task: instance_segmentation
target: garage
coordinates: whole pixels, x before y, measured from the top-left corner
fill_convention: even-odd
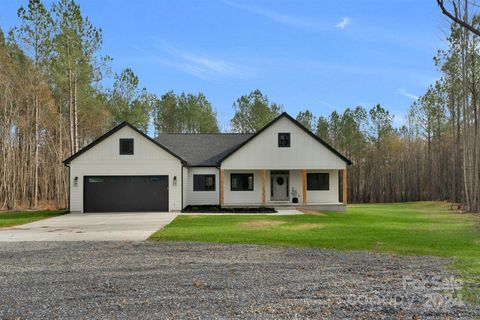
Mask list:
[[[84,212],[134,212],[157,211],[168,211],[169,207],[168,176],[84,176]]]

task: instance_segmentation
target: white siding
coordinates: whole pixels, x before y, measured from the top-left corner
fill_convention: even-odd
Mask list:
[[[219,170],[214,167],[192,167],[188,169],[188,180],[184,187],[186,189],[187,199],[187,205],[219,205]],[[193,191],[193,174],[215,174],[215,191]]]
[[[168,175],[169,179],[169,211],[175,211],[181,210],[181,189],[182,183],[181,179],[182,169],[182,164],[178,159],[150,141],[129,127],[124,127],[112,135],[89,150],[79,156],[70,163],[70,210],[83,212],[83,177],[91,175]],[[134,155],[119,155],[119,138],[134,138]],[[173,177],[177,176],[177,184],[173,186]],[[78,176],[78,185],[74,186],[74,178]]]
[[[275,169],[279,170],[294,169],[318,169],[323,170],[338,169],[346,169],[346,163],[336,155],[308,134],[287,118],[281,118],[275,123],[234,153],[221,164],[222,169],[242,170],[245,169]],[[278,148],[278,132],[289,132],[291,135],[291,147],[287,148]]]

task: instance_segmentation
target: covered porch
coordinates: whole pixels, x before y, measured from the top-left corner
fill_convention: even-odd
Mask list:
[[[290,169],[280,170],[276,169],[262,170],[234,170],[220,169],[219,194],[221,207],[235,207],[256,206],[309,208],[314,209],[337,211],[344,211],[347,197],[347,177],[346,170],[331,169],[327,170],[311,169]]]

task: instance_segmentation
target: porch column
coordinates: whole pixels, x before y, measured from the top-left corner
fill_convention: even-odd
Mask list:
[[[347,204],[347,169],[343,169],[345,170],[342,170],[342,200],[345,205]]]
[[[262,205],[264,206],[266,203],[266,170],[262,170]]]
[[[220,197],[220,206],[223,206],[224,202],[224,171],[222,168],[220,171],[220,187],[219,191]]]
[[[303,185],[302,201],[303,205],[306,205],[307,201],[307,173],[306,169],[302,169],[302,187]]]

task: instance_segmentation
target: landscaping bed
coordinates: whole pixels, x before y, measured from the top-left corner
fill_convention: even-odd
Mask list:
[[[219,206],[206,205],[194,206],[189,205],[182,210],[182,213],[222,213],[251,214],[260,213],[264,214],[269,213],[274,213],[278,212],[273,208],[267,207],[248,207],[240,208],[242,207],[234,208],[223,208]]]

